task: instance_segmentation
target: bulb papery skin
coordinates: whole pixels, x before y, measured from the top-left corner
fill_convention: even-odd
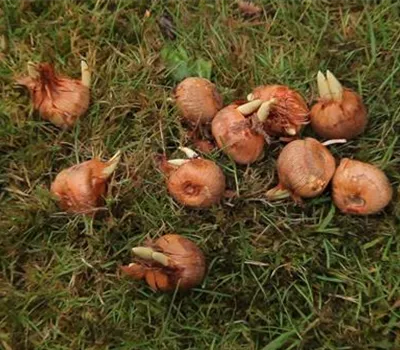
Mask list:
[[[152,251],[162,255],[168,263],[163,265],[152,259],[144,260],[137,257],[136,262],[127,266],[120,267],[126,274],[135,279],[139,280],[144,278],[150,287],[155,291],[170,292],[176,290],[185,291],[195,287],[201,284],[204,278],[206,270],[206,264],[204,255],[197,245],[190,240],[178,234],[167,234],[154,241],[148,241],[146,244]]]
[[[311,198],[320,195],[326,188],[334,174],[336,165],[335,160],[329,150],[318,141],[312,138],[307,138],[303,140],[295,140],[284,147],[279,156],[277,162],[277,167],[280,186],[288,190],[296,196],[304,198]]]
[[[388,179],[383,171],[370,164],[355,160],[345,158],[341,160],[332,181],[333,189],[333,199],[336,206],[344,213],[363,215],[373,214],[378,212],[388,205],[391,200],[393,194],[393,190]]]
[[[367,111],[360,96],[356,93],[348,89],[343,89],[343,96],[341,101],[334,100],[327,98],[322,98],[311,108],[311,125],[314,131],[321,137],[329,139],[337,139],[339,138],[352,139],[358,136],[364,131],[367,124]]]
[[[121,270],[132,278],[137,279],[139,280],[144,278],[145,276],[145,268],[141,265],[133,263],[130,264],[126,266],[120,266]]]
[[[309,123],[309,109],[303,97],[296,91],[284,85],[266,85],[255,88],[252,93],[253,99],[260,99],[266,101],[273,99],[276,99],[276,103],[272,107],[269,115],[264,124],[264,128],[267,134],[274,136],[293,136],[298,135],[304,125]]]
[[[220,202],[225,192],[225,176],[219,166],[209,160],[199,158],[189,160],[175,170],[170,172],[167,181],[167,187],[169,192],[180,204],[194,208],[207,208]]]
[[[60,208],[69,213],[86,214],[90,215],[94,214],[102,202],[102,197],[105,193],[106,189],[106,183],[111,174],[106,170],[116,166],[110,163],[118,160],[103,162],[97,159],[93,159],[63,170],[57,175],[51,186],[51,193],[57,198]]]
[[[219,148],[233,159],[236,163],[245,165],[250,164],[260,159],[263,153],[265,142],[265,138],[251,128],[246,119],[237,109],[237,105],[230,105],[218,112],[212,122],[212,134]]]
[[[78,118],[79,118],[88,110],[90,99],[90,91],[88,87],[83,85],[82,81],[61,76],[56,74],[52,65],[48,63],[41,63],[36,66],[37,76],[35,77],[28,76],[17,79],[17,83],[24,86],[29,90],[34,108],[38,111],[42,118],[51,122],[55,125],[62,128],[68,128],[73,126]]]
[[[187,121],[195,125],[208,123],[212,120],[218,111],[222,108],[223,104],[222,98],[213,83],[206,79],[198,77],[190,77],[183,80],[176,88],[174,94],[176,104],[182,118]]]

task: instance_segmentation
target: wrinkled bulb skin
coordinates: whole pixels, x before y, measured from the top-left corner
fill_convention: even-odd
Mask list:
[[[199,158],[190,160],[171,171],[167,179],[167,187],[170,194],[182,205],[194,208],[207,208],[219,203],[224,195],[226,182],[225,177],[221,169],[214,162],[204,159]]]
[[[334,175],[336,165],[335,160],[329,150],[318,141],[312,138],[305,138],[307,139],[293,141],[284,147],[279,156],[277,162],[277,166],[279,181],[279,185],[292,193],[294,197],[309,198],[315,197],[321,194],[325,189]]]
[[[150,241],[146,243],[144,249],[141,246],[140,251],[146,251],[145,255],[137,253],[135,262],[125,266],[121,266],[121,270],[128,275],[136,280],[145,279],[149,286],[155,291],[170,292],[176,290],[185,291],[195,287],[201,284],[205,276],[206,268],[205,257],[201,250],[190,240],[178,234],[167,234],[158,239],[154,242]],[[133,248],[134,253],[140,250]],[[157,259],[155,253],[162,258]]]
[[[29,90],[34,108],[38,111],[42,118],[51,122],[55,125],[62,128],[69,128],[73,126],[78,118],[85,114],[89,106],[90,98],[90,91],[88,86],[86,86],[84,81],[73,79],[56,74],[52,65],[48,63],[40,63],[31,68],[32,73],[28,76],[16,80],[18,84],[24,86]]]
[[[97,159],[94,159],[84,162],[63,170],[57,175],[51,186],[51,192],[56,198],[61,209],[69,213],[93,215],[102,203],[104,195],[106,191],[106,185],[107,181],[112,174],[119,160],[118,152],[114,157],[107,162],[103,162]]]
[[[218,111],[222,108],[223,104],[222,99],[215,86],[215,85],[206,79],[198,77],[190,77],[183,80],[175,89],[174,95],[177,107],[182,118],[190,123],[194,125],[209,123],[214,117]]]
[[[265,138],[261,135],[253,130],[249,125],[246,125],[246,117],[237,109],[238,105],[230,105],[219,111],[212,121],[212,134],[219,148],[233,159],[236,163],[244,165],[253,163],[262,157],[265,143]]]
[[[388,179],[383,171],[370,164],[355,160],[344,158],[337,169],[333,178],[333,199],[336,206],[344,213],[360,215],[365,215],[374,214],[378,212],[388,205],[391,200],[393,194],[393,190]]]
[[[267,134],[274,136],[293,136],[298,135],[304,125],[309,123],[309,109],[303,97],[298,92],[283,85],[268,85],[256,87],[250,95],[252,99],[260,99],[266,101],[270,100],[274,98],[277,102],[272,107],[269,116],[264,123],[264,128]]]
[[[344,88],[332,73],[328,71],[326,77],[320,72],[318,72],[318,77],[319,101],[311,108],[311,125],[314,131],[321,137],[329,139],[352,139],[358,136],[365,130],[367,123],[367,111],[360,96],[352,90]]]

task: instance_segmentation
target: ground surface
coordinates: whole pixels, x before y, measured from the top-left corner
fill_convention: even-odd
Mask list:
[[[262,161],[250,167],[237,167],[221,154],[212,155],[223,168],[231,188],[240,195],[211,210],[193,211],[180,207],[167,195],[162,176],[155,166],[152,155],[165,150],[168,156],[177,155],[176,147],[185,142],[185,130],[168,98],[179,77],[192,71],[211,76],[227,102],[244,97],[257,84],[285,83],[301,91],[310,103],[316,98],[316,71],[331,69],[343,83],[361,93],[369,110],[370,120],[366,132],[358,139],[330,149],[337,158],[347,156],[374,163],[385,170],[397,194],[400,178],[400,156],[399,135],[400,23],[398,2],[326,1],[266,1],[260,18],[244,19],[233,2],[182,1],[162,4],[127,1],[8,1],[2,1],[1,31],[7,36],[9,48],[1,54],[0,149],[1,246],[0,348],[11,349],[393,349],[400,348],[400,250],[398,194],[385,212],[369,217],[342,216],[332,205],[329,192],[299,208],[289,202],[267,203],[262,193],[277,181],[274,164],[282,144],[273,142]],[[146,238],[176,231],[196,241],[207,255],[208,273],[202,286],[185,295],[155,293],[143,283],[132,281],[116,272],[119,265],[130,261],[130,248]],[[27,60],[52,61],[63,73],[79,77],[79,58],[85,55],[94,71],[91,110],[73,130],[62,132],[31,112],[27,95],[13,86],[13,77],[25,71]],[[108,158],[119,148],[123,153],[122,161],[111,183],[105,213],[95,220],[62,215],[48,195],[49,185],[59,170],[97,155]],[[157,21],[168,10],[176,28],[176,41],[163,36]],[[189,62],[177,71],[171,71],[171,62]],[[169,20],[162,19],[164,31]]]

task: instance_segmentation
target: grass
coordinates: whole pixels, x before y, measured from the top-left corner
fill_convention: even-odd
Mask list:
[[[400,207],[398,194],[400,179],[400,105],[400,7],[396,1],[264,1],[262,17],[254,20],[244,19],[232,1],[149,2],[145,1],[2,1],[0,29],[9,41],[8,49],[1,55],[0,128],[0,236],[0,349],[265,349],[400,349]],[[213,155],[228,177],[228,185],[241,195],[211,210],[196,211],[179,207],[167,194],[162,176],[156,168],[151,156],[164,150],[172,157],[180,144],[186,144],[185,131],[173,106],[167,100],[177,82],[159,53],[166,48],[182,47],[191,61],[201,58],[201,65],[217,85],[227,102],[242,98],[258,84],[283,83],[300,90],[311,104],[316,95],[316,71],[331,69],[343,83],[362,94],[370,115],[367,131],[354,141],[330,147],[336,158],[352,157],[379,165],[387,174],[396,192],[393,202],[381,213],[367,217],[345,216],[333,207],[329,191],[300,208],[287,201],[271,204],[266,202],[262,193],[277,181],[274,164],[283,144],[273,143],[262,161],[250,167],[236,166],[221,154]],[[202,286],[186,294],[162,294],[151,291],[144,283],[132,281],[116,273],[119,265],[130,261],[130,248],[149,236],[154,237],[174,231],[194,240],[206,254],[209,270]],[[72,131],[61,131],[33,114],[26,95],[13,87],[13,77],[24,72],[28,60],[53,62],[63,73],[79,77],[79,60],[83,55],[94,70],[91,109]],[[110,157],[118,148],[123,151],[123,159],[109,187],[106,213],[95,219],[60,214],[47,189],[59,170],[95,156]],[[167,11],[175,23],[176,41],[163,38],[156,20]],[[303,135],[314,135],[308,127]],[[146,8],[152,14],[145,18]]]

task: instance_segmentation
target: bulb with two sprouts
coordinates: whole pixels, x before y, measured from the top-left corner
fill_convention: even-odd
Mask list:
[[[178,234],[167,234],[154,241],[149,240],[144,246],[132,248],[136,261],[126,266],[121,266],[121,270],[126,274],[133,278],[138,280],[145,279],[147,283],[153,290],[167,292],[177,290],[187,290],[197,286],[203,281],[206,270],[205,258],[201,250],[190,240]]]
[[[319,136],[330,139],[336,139],[340,138],[351,139],[355,138],[363,132],[367,123],[367,111],[360,96],[352,90],[343,87],[333,74],[328,70],[325,77],[322,72],[318,72],[317,78],[319,95],[319,101],[311,108],[311,125],[313,129]]]
[[[263,101],[268,101],[273,100],[274,102],[271,107],[269,115],[264,121],[263,126],[266,133],[271,136],[293,137],[298,135],[303,126],[309,123],[309,109],[303,97],[296,91],[284,85],[267,85],[257,87],[246,97],[250,101],[260,99]]]
[[[66,128],[72,127],[75,123],[87,110],[89,106],[90,96],[90,86],[91,76],[86,62],[81,61],[81,80],[74,79],[57,74],[51,64],[47,63],[43,63],[35,64],[28,61],[28,76],[17,79],[17,84],[24,86],[29,90],[34,108],[38,110],[43,119],[47,120],[59,127]]]
[[[59,206],[64,210],[71,213],[94,214],[98,209],[102,202],[102,197],[106,191],[106,185],[108,180],[115,170],[120,159],[120,152],[118,151],[109,161],[103,162],[98,159],[93,159],[73,166],[67,169],[62,170],[56,177],[51,186],[51,191],[58,201]]]
[[[210,160],[200,158],[195,152],[190,149],[185,147],[180,148],[188,157],[188,159],[178,159],[168,160],[163,169],[167,177],[167,187],[169,192],[180,204],[194,208],[206,208],[219,203],[224,195],[226,181],[225,176],[220,167]]]

